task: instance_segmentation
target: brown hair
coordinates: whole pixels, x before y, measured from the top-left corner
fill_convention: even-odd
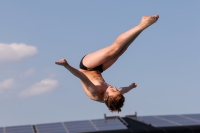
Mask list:
[[[111,112],[116,111],[119,113],[120,111],[121,113],[121,109],[124,104],[125,98],[122,94],[119,94],[114,96],[110,96],[106,99],[108,100],[105,100],[105,103]]]

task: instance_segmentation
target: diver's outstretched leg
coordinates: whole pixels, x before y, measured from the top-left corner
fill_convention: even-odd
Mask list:
[[[120,52],[119,52],[109,60],[104,63],[103,63],[102,67],[103,71],[104,71],[114,64],[117,60],[127,49],[130,45],[137,37],[140,33],[139,32],[137,36],[136,36],[128,42],[127,42],[123,48],[122,48]]]
[[[128,47],[137,37],[142,31],[157,21],[159,17],[158,15],[153,15],[155,16],[146,16],[142,17],[140,24],[129,30],[125,32],[118,36],[116,40],[109,46],[105,48],[101,49],[97,51],[86,55],[83,60],[83,64],[87,67],[89,68],[93,68],[102,64],[103,64],[103,70],[104,70],[111,66],[119,57],[119,56],[123,54]]]

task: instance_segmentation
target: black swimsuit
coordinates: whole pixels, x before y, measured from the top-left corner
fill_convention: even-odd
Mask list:
[[[81,61],[79,67],[84,70],[92,71],[97,70],[101,72],[102,73],[103,72],[102,65],[100,65],[94,68],[88,68],[85,66],[84,66],[83,62],[83,58],[86,56],[84,56]]]

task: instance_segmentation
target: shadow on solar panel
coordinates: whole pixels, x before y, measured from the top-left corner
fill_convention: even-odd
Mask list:
[[[136,119],[147,124],[149,124],[155,127],[165,127],[182,126],[199,125],[200,125],[200,116],[199,114],[197,115],[165,115],[161,116],[163,115],[155,116],[148,116],[133,118]]]

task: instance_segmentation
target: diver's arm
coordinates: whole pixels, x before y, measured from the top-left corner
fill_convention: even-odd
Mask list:
[[[61,59],[61,61],[59,62],[55,62],[55,64],[63,66],[68,70],[75,76],[79,78],[81,80],[88,90],[90,92],[95,95],[97,93],[96,89],[97,90],[95,85],[87,78],[87,76],[75,68],[69,65],[65,59]]]
[[[119,91],[122,95],[128,92],[134,88],[138,87],[137,86],[137,84],[135,83],[133,83],[127,87],[121,87],[119,90]]]

